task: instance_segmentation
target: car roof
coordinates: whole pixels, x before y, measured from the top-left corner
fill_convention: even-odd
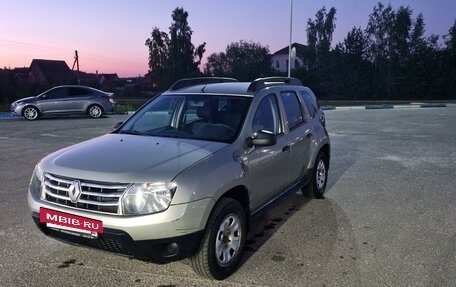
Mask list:
[[[61,85],[53,87],[52,88],[44,92],[43,93],[47,92],[47,91],[52,90],[58,88],[80,88],[87,89],[101,93],[107,94],[111,94],[110,92],[106,92],[89,86],[79,85]]]
[[[239,82],[235,79],[230,78],[210,77],[205,78],[192,78],[179,80],[171,86],[169,90],[163,94],[182,94],[200,94],[205,93],[216,94],[231,95],[252,96],[256,93],[268,87],[277,86],[297,86],[304,87],[300,81],[294,78],[276,77],[263,78],[257,79],[252,82]]]
[[[249,82],[230,82],[228,83],[221,83],[199,84],[174,90],[165,92],[170,93],[176,94],[174,93],[196,94],[207,93],[213,94],[236,95],[248,95],[252,97],[253,93],[248,91],[248,88],[250,84]]]

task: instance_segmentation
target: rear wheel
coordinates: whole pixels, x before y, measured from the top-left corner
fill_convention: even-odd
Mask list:
[[[98,105],[91,105],[90,107],[89,105],[88,112],[89,116],[93,118],[97,118],[101,117],[101,116],[103,112],[102,108]]]
[[[304,195],[311,198],[318,198],[318,199],[322,198],[326,188],[328,172],[328,163],[325,153],[320,152],[317,157],[314,166],[313,170],[309,184],[302,189]]]
[[[198,274],[208,278],[221,280],[231,275],[238,265],[246,239],[246,217],[245,212],[241,204],[236,200],[229,198],[222,198],[216,205],[210,217],[199,249],[195,255],[189,259],[193,270]]]
[[[32,121],[32,120],[36,120],[39,116],[39,112],[37,108],[32,106],[28,106],[24,108],[22,113],[25,119]]]

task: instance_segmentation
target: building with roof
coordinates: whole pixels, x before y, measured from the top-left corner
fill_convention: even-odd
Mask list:
[[[28,79],[29,83],[48,84],[52,85],[65,84],[69,84],[74,82],[74,76],[71,70],[65,61],[55,60],[33,59],[31,64],[28,70]]]
[[[276,72],[285,73],[288,71],[289,51],[289,45],[272,54],[271,61],[272,67]],[[306,68],[304,57],[306,51],[308,47],[302,44],[294,42],[291,47],[296,49],[296,57],[292,61],[291,65],[291,69],[296,69],[302,67]]]

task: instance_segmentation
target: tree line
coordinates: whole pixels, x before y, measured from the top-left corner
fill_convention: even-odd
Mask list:
[[[342,100],[392,100],[415,99],[421,100],[440,99],[455,99],[456,79],[456,20],[446,35],[425,35],[425,23],[423,13],[413,18],[413,9],[407,5],[395,9],[389,4],[378,3],[371,12],[366,28],[353,27],[341,42],[332,47],[332,38],[336,28],[337,10],[333,7],[328,10],[324,7],[317,11],[314,19],[308,19],[306,28],[307,46],[296,54],[303,64],[292,71],[292,75],[316,91],[321,99]],[[259,77],[281,75],[272,68],[270,51],[268,47],[256,42],[242,40],[229,44],[224,51],[209,55],[205,64],[201,65],[206,43],[196,46],[191,43],[192,31],[188,23],[188,13],[182,8],[176,8],[172,13],[172,23],[169,29],[169,34],[155,27],[145,43],[149,50],[149,71],[146,75],[156,90],[166,89],[173,82],[184,77],[203,76],[220,76],[233,77],[243,81],[250,81]]]

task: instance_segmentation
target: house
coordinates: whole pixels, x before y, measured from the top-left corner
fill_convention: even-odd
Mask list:
[[[115,84],[119,83],[120,81],[120,79],[116,73],[112,73],[114,74],[98,74],[98,81],[100,85]]]
[[[12,70],[15,80],[18,81],[20,83],[26,83],[28,79],[28,76],[29,68],[25,67],[16,67],[18,68],[14,68],[13,71]]]
[[[65,61],[55,60],[33,59],[28,71],[28,79],[29,83],[33,83],[53,85],[64,84],[69,84],[74,82],[74,76],[71,70],[68,66]]]
[[[289,45],[281,49],[272,54],[271,60],[272,64],[272,68],[276,71],[281,73],[285,73],[288,71],[289,51]],[[306,67],[304,60],[304,56],[308,46],[298,43],[292,43],[291,47],[296,49],[296,57],[292,60],[291,69],[295,69],[301,67]]]

